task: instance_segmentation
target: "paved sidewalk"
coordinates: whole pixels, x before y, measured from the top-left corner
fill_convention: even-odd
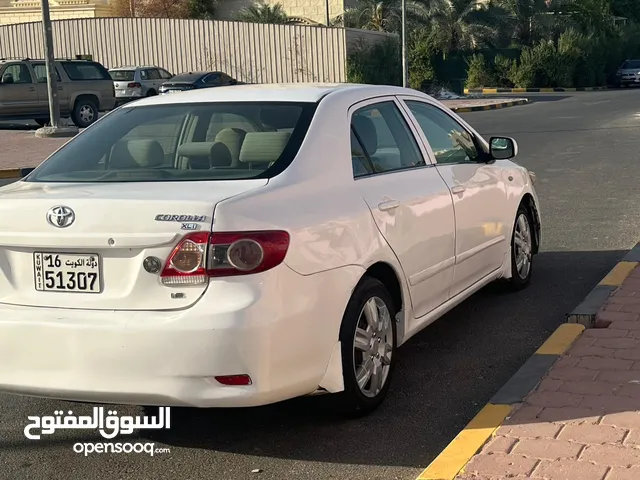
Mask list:
[[[544,479],[553,480],[640,480],[640,265],[627,278],[623,284],[609,299],[598,315],[597,323],[608,328],[588,329],[556,363],[538,386],[465,468],[457,480]]]
[[[12,130],[0,129],[0,145],[2,145],[0,156],[0,170],[16,168],[36,167],[58,148],[70,139],[64,138],[35,138],[35,128],[32,130]]]
[[[528,104],[528,99],[524,98],[465,98],[463,99],[441,100],[444,105],[456,112],[462,113],[467,112],[499,109]]]

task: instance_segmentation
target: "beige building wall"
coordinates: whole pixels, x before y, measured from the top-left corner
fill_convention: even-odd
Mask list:
[[[52,20],[66,19],[107,17],[111,15],[110,7],[106,0],[51,0],[50,5],[50,14]],[[0,0],[0,25],[33,22],[40,22],[42,19],[40,2],[31,0]]]
[[[347,7],[353,4],[355,0],[264,0],[264,2],[273,5],[280,3],[288,16],[305,18],[319,24],[326,24],[326,13],[327,1],[329,2],[329,17],[331,21],[337,16],[342,14]],[[256,4],[257,0],[225,0],[219,3],[217,15],[221,20],[234,20],[239,12],[245,7]]]

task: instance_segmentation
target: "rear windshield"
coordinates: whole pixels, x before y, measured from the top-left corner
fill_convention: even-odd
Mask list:
[[[632,61],[628,61],[624,62],[621,68],[624,69],[636,69],[640,68],[640,60],[630,60]]]
[[[74,62],[63,61],[61,63],[70,79],[74,81],[99,80],[111,80],[109,73],[103,66],[97,63],[84,61]]]
[[[135,71],[131,70],[112,70],[108,72],[114,81],[134,81]]]
[[[224,180],[262,178],[269,178],[283,171],[294,159],[306,134],[316,107],[314,103],[244,103],[177,104],[120,108],[107,115],[51,156],[24,180],[31,182],[118,182]]]

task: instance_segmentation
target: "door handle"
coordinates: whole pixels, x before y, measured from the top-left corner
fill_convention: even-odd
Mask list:
[[[391,210],[397,208],[400,204],[400,202],[396,200],[388,199],[378,204],[378,208],[380,211],[384,211]]]
[[[455,185],[457,186],[452,187],[451,191],[453,192],[451,193],[458,194],[463,193],[466,189],[467,188],[461,185]]]
[[[29,87],[30,92],[31,91],[35,91],[35,87]]]

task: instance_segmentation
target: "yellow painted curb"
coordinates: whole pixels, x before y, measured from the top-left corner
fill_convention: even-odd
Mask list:
[[[616,265],[599,284],[605,286],[620,286],[623,282],[638,264],[638,262],[632,262],[622,261],[616,264]]]
[[[19,169],[9,169],[5,170],[0,170],[0,179],[5,179],[20,178],[21,176],[21,170]]]
[[[455,110],[456,113],[465,113],[472,112],[472,109],[467,107],[463,107]]]
[[[512,93],[527,93],[528,88],[514,88],[513,90],[512,88]]]
[[[416,480],[453,480],[470,460],[477,453],[511,413],[513,408],[509,405],[499,405],[487,404],[422,473]]]
[[[556,330],[544,343],[536,352],[537,355],[561,355],[567,351],[577,338],[581,335],[585,328],[583,325],[577,324],[570,324],[566,323],[559,326]]]

